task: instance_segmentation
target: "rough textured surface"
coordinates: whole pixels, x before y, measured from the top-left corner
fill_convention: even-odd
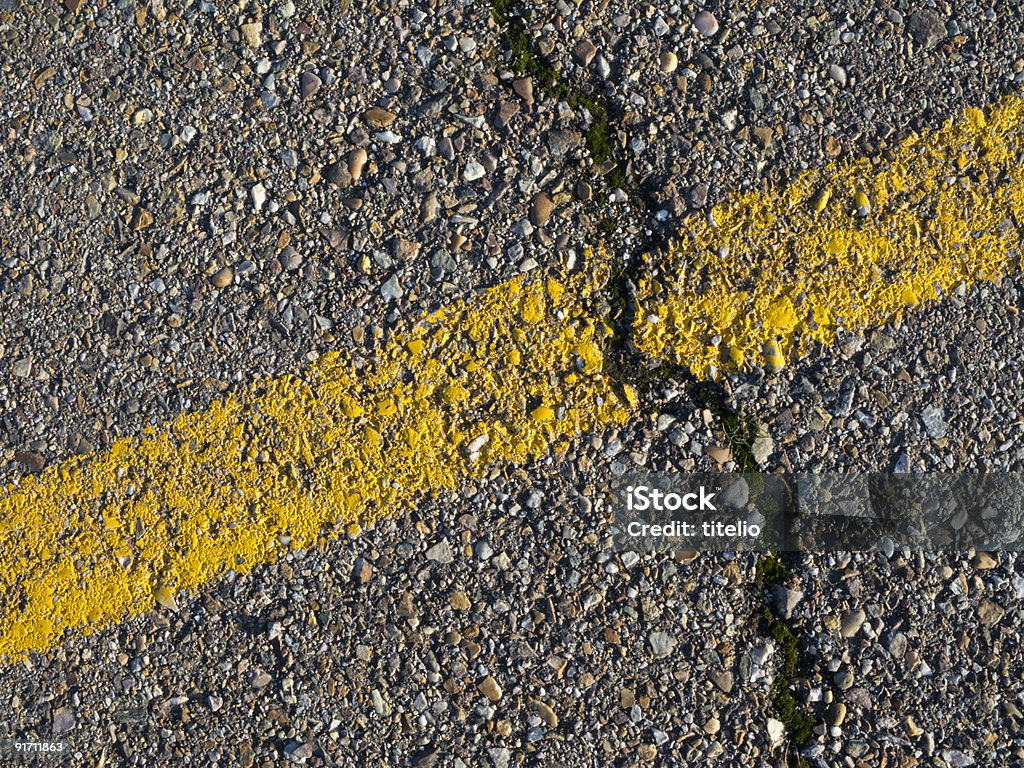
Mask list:
[[[924,301],[935,301],[978,280],[991,280],[1020,269],[1021,238],[1016,222],[1024,218],[1024,186],[1019,165],[1022,147],[1021,100],[1014,95],[987,110],[973,108],[938,129],[901,141],[883,159],[848,161],[800,175],[790,187],[771,195],[747,194],[714,209],[707,216],[686,219],[667,259],[655,265],[640,285],[634,342],[643,353],[688,368],[698,376],[717,376],[722,369],[779,368],[788,360],[834,343],[838,332],[860,333],[891,320]]]
[[[336,354],[322,357],[299,377],[283,377],[255,382],[250,389],[200,412],[185,414],[149,436],[120,442],[93,458],[73,460],[28,479],[0,499],[0,547],[14,557],[0,574],[6,612],[0,627],[0,653],[11,659],[27,650],[40,650],[63,632],[95,627],[158,603],[172,605],[177,591],[195,589],[226,569],[243,570],[298,546],[307,546],[397,512],[427,494],[447,490],[495,465],[530,461],[561,449],[584,432],[623,421],[637,401],[629,386],[617,385],[601,374],[609,331],[585,306],[596,286],[579,278],[568,283],[516,280],[485,293],[469,306],[454,305],[420,321],[410,332],[394,336],[371,367]]]
[[[231,396],[266,377],[296,376],[333,350],[372,366],[413,320],[523,274],[539,280],[589,268],[582,249],[601,243],[619,260],[611,287],[646,277],[638,258],[678,231],[683,221],[741,193],[780,194],[809,170],[864,157],[888,167],[902,140],[1015,90],[1024,77],[1022,14],[1014,2],[885,4],[496,2],[523,34],[514,36],[485,3],[391,1],[254,5],[0,0],[0,460],[4,481],[30,486],[30,476]],[[593,431],[530,464],[497,467],[364,532],[217,579],[126,622],[67,640],[0,670],[0,736],[62,738],[72,746],[68,765],[346,765],[699,764],[779,765],[800,755],[812,765],[1012,765],[1022,761],[1021,562],[1009,553],[806,555],[784,563],[790,636],[761,613],[774,594],[751,557],[614,554],[606,540],[604,487],[631,467],[798,469],[1021,469],[1021,277],[952,290],[952,295],[866,333],[838,333],[836,343],[778,372],[727,372],[709,392],[686,378],[650,374],[631,420]],[[780,678],[811,725],[802,748],[780,706]],[[600,316],[621,322],[629,292],[614,290]]]

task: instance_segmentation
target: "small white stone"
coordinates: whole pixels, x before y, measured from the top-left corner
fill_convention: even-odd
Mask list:
[[[251,198],[254,210],[258,212],[262,210],[267,198],[266,188],[260,183],[258,183],[251,188]]]
[[[831,64],[828,70],[828,76],[841,87],[845,87],[847,83],[847,74],[845,69],[841,66],[837,64]]]
[[[463,179],[468,182],[474,181],[484,177],[486,175],[486,171],[480,163],[471,160],[466,165],[463,175]]]

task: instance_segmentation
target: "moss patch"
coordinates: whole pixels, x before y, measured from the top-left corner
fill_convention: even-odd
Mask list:
[[[794,744],[801,748],[809,742],[813,734],[814,719],[801,709],[792,695],[788,681],[783,676],[778,676],[774,681],[769,695],[778,718],[785,726]],[[800,764],[791,759],[787,761],[793,766]],[[798,762],[801,758],[796,758]]]
[[[798,749],[804,747],[813,737],[814,718],[800,706],[793,694],[793,682],[800,672],[802,662],[800,638],[787,620],[776,617],[768,607],[763,607],[759,614],[765,630],[775,641],[781,658],[781,665],[768,694],[776,717],[784,725],[792,743]],[[784,560],[776,553],[770,553],[760,558],[755,567],[754,583],[761,592],[775,584],[783,584],[788,574]],[[786,757],[787,768],[803,768],[809,764],[803,757],[792,753]]]
[[[601,165],[614,160],[617,165],[604,177],[605,184],[610,188],[627,189],[627,179],[623,163],[616,160],[615,143],[616,133],[612,118],[612,112],[605,101],[596,94],[572,87],[565,82],[551,63],[535,51],[531,37],[522,23],[514,14],[514,0],[492,0],[492,16],[502,28],[501,35],[502,46],[509,55],[509,63],[514,72],[521,76],[530,76],[538,87],[550,96],[566,102],[574,109],[585,109],[592,119],[584,137],[584,143],[595,165]]]
[[[760,588],[765,588],[775,584],[780,584],[784,581],[786,573],[785,565],[780,557],[775,553],[771,553],[760,558],[755,567],[755,584]]]
[[[691,393],[695,402],[711,411],[717,416],[725,432],[730,444],[732,455],[741,472],[748,473],[758,473],[758,466],[753,456],[753,444],[758,436],[758,421],[750,414],[746,413],[742,406],[738,409],[734,409],[727,405],[723,391],[718,387],[702,384],[694,387]]]

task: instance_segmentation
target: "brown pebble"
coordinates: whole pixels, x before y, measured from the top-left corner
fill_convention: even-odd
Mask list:
[[[531,78],[521,78],[513,81],[512,85],[514,92],[530,106],[534,103],[533,94],[533,86]]]
[[[358,183],[368,160],[368,156],[365,148],[360,147],[351,151],[348,156],[348,170],[352,183]]]
[[[478,684],[478,690],[487,698],[491,701],[496,703],[502,698],[503,692],[501,687],[495,679],[491,676],[487,676]]]
[[[224,267],[211,276],[210,281],[216,288],[224,288],[231,284],[234,277],[234,273],[232,267]]]
[[[379,107],[373,107],[364,112],[363,117],[367,124],[375,128],[384,128],[390,125],[396,119],[396,115],[389,111]]]
[[[551,707],[538,699],[533,699],[530,703],[532,708],[546,725],[550,728],[557,728],[558,724],[558,717]]]
[[[540,227],[545,225],[550,218],[554,207],[553,201],[548,194],[544,192],[540,192],[534,196],[531,204],[530,213],[530,221],[536,226]]]
[[[984,570],[993,569],[998,565],[998,561],[990,554],[985,552],[977,552],[973,559],[972,563],[975,569]]]

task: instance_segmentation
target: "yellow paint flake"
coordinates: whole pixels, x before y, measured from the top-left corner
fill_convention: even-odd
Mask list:
[[[624,421],[632,404],[621,403],[599,364],[611,334],[586,311],[590,295],[603,281],[599,260],[595,274],[566,281],[518,279],[434,314],[388,344],[373,364],[361,367],[343,353],[325,354],[299,378],[288,375],[264,380],[202,412],[184,414],[137,439],[121,440],[104,453],[74,459],[0,491],[0,656],[10,657],[45,647],[66,630],[89,632],[158,604],[172,609],[179,591],[195,589],[228,568],[243,572],[292,548],[306,547],[336,536],[353,536],[382,516],[392,515],[428,494],[454,490],[468,477],[485,475],[496,464],[529,462],[585,432]],[[481,434],[488,435],[486,459],[468,457],[464,446]],[[528,411],[528,402],[558,402],[561,419],[547,406]]]
[[[831,345],[840,329],[859,331],[891,321],[916,304],[941,297],[963,283],[997,279],[1019,265],[1022,248],[1020,226],[1024,212],[1024,99],[1013,94],[987,110],[971,109],[937,129],[903,140],[885,161],[851,160],[803,174],[784,192],[744,194],[714,209],[711,216],[690,218],[657,274],[639,284],[634,342],[644,354],[685,366],[700,377],[714,376],[718,371],[763,366],[774,368],[810,350],[815,342]],[[829,203],[829,190],[846,190],[846,204]]]
[[[545,422],[553,420],[555,415],[554,411],[550,407],[544,406],[538,406],[531,411],[530,416],[534,421]]]

